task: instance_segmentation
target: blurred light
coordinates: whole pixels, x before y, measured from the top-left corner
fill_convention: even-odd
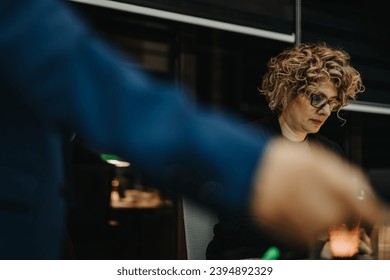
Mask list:
[[[126,167],[130,166],[130,163],[119,158],[118,156],[110,154],[101,154],[100,156],[102,160],[107,162],[107,163],[115,165],[117,167]]]
[[[114,165],[117,167],[126,167],[130,166],[130,163],[129,162],[117,160],[112,159],[110,160],[106,160],[106,162]]]

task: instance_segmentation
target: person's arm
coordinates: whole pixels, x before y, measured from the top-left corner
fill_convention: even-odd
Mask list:
[[[21,98],[40,113],[42,118],[62,122],[75,129],[79,135],[91,145],[108,152],[120,155],[140,167],[146,174],[177,193],[184,192],[193,197],[204,197],[219,207],[240,208],[246,205],[249,191],[256,164],[264,146],[265,139],[256,138],[245,129],[241,128],[238,121],[226,116],[222,117],[200,108],[195,108],[194,103],[186,98],[186,92],[178,90],[173,84],[164,84],[153,79],[129,63],[123,63],[127,60],[93,35],[62,1],[48,0],[26,1],[11,1],[0,1],[0,52],[1,78],[2,82],[19,93]]]

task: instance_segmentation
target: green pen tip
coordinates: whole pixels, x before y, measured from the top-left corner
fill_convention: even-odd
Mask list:
[[[273,246],[269,248],[268,249],[264,254],[262,258],[264,260],[275,260],[279,258],[280,256],[280,251],[277,247]]]

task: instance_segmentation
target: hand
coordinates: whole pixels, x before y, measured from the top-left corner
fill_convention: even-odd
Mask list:
[[[267,147],[260,163],[260,167],[254,182],[251,210],[257,221],[262,227],[266,227],[274,233],[279,239],[294,242],[312,243],[320,233],[326,231],[330,224],[340,224],[353,215],[358,215],[369,224],[374,224],[381,208],[381,204],[374,194],[365,175],[360,169],[321,147],[317,145],[310,145],[310,152],[305,153],[295,145],[281,139],[275,139]],[[356,198],[356,189],[363,190],[366,196],[363,203]]]

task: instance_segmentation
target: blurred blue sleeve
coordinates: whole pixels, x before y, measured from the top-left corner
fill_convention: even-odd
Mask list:
[[[67,125],[76,131],[92,146],[103,151],[119,155],[137,165],[149,176],[156,180],[156,186],[168,188],[175,193],[185,193],[191,197],[203,200],[215,207],[223,207],[235,210],[246,206],[255,169],[262,154],[266,139],[257,138],[250,128],[243,128],[240,121],[226,114],[218,114],[205,108],[195,107],[193,102],[187,98],[186,92],[178,89],[173,85],[157,81],[138,69],[124,62],[125,58],[100,39],[76,16],[64,1],[48,0],[28,0],[24,1],[2,0],[0,4],[0,69],[2,86],[15,93],[17,97],[38,113],[42,123],[49,121]],[[7,102],[7,93],[2,90],[2,102]]]

